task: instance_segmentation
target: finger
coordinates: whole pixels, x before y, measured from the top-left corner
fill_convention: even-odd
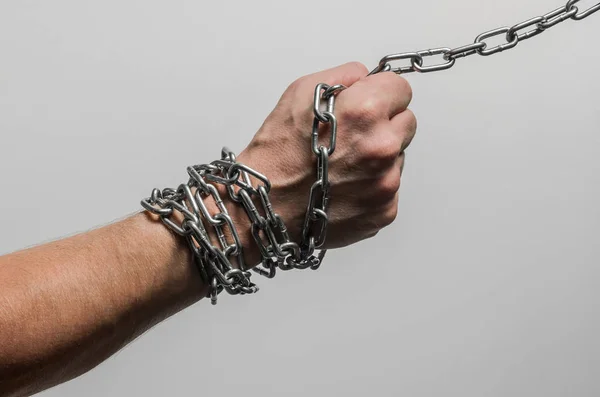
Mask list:
[[[369,194],[364,196],[361,202],[364,205],[372,205],[373,210],[379,212],[382,206],[387,206],[399,191],[401,183],[401,176],[402,170],[397,158],[395,162],[390,164],[390,166],[376,178],[373,178],[370,182]]]
[[[404,169],[406,159],[406,155],[403,151],[398,157],[396,164],[398,169],[400,170],[400,177],[402,176]]]
[[[406,109],[406,110],[399,114],[394,117],[390,122],[392,126],[391,128],[394,132],[399,138],[402,143],[400,149],[399,147],[399,152],[403,152],[411,143],[415,136],[417,129],[417,120],[414,114],[410,109]]]
[[[387,202],[381,212],[382,217],[380,223],[383,227],[387,227],[393,223],[397,217],[399,208],[399,189],[394,192],[394,193]],[[399,188],[401,181],[398,175],[397,182]]]
[[[332,86],[340,84],[348,87],[363,78],[368,74],[368,69],[363,64],[356,62],[351,62],[339,66],[301,77],[293,82],[286,90],[280,99],[272,115],[280,113],[282,111],[289,111],[290,108],[298,108],[313,102],[316,86],[322,83]],[[314,116],[311,112],[304,112],[301,116],[300,123],[310,125]]]
[[[412,90],[408,82],[403,78],[392,72],[385,72],[366,77],[360,80],[339,95],[338,105],[347,109],[359,109],[368,117],[379,119],[384,118],[391,119],[398,114],[406,110],[412,99]]]
[[[317,84],[324,83],[332,86],[334,85],[341,84],[347,87],[351,86],[361,79],[365,77],[369,72],[366,66],[358,62],[351,62],[333,68],[327,69],[304,77],[306,83],[314,89]]]

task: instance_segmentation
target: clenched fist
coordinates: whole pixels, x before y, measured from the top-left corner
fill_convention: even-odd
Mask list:
[[[313,118],[313,100],[315,88],[320,82],[330,85],[344,84],[348,88],[337,95],[335,114],[338,122],[337,145],[329,160],[330,201],[327,239],[324,248],[339,248],[371,237],[395,220],[398,208],[398,193],[405,156],[404,152],[415,135],[417,122],[414,115],[408,108],[412,98],[411,88],[406,80],[391,72],[368,76],[368,69],[360,63],[350,63],[338,67],[303,77],[291,84],[248,146],[238,157],[238,161],[245,164],[267,176],[272,184],[270,195],[273,206],[286,223],[293,241],[300,241],[311,186],[316,180],[316,156],[312,149],[311,137]],[[322,124],[320,135],[325,146],[329,143],[329,124]],[[249,253],[253,258],[250,263],[260,260],[260,255]]]

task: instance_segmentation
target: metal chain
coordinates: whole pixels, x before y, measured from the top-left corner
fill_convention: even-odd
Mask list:
[[[328,223],[328,209],[330,184],[328,177],[329,158],[335,151],[337,135],[337,119],[334,113],[337,94],[347,88],[342,85],[330,86],[326,84],[319,84],[315,89],[313,101],[314,118],[312,132],[312,150],[317,157],[317,180],[311,187],[300,244],[291,241],[283,220],[274,210],[268,196],[270,185],[266,177],[252,174],[265,183],[257,189],[248,189],[242,188],[238,194],[229,188],[230,198],[242,204],[252,223],[251,231],[263,258],[261,264],[252,270],[268,278],[275,277],[277,269],[285,271],[296,269],[319,269],[327,250],[322,250],[316,255],[315,250],[322,248],[325,242]],[[319,144],[321,124],[329,125],[329,146]],[[258,210],[252,200],[252,196],[259,196],[264,218]],[[253,173],[250,169],[237,163],[234,167],[242,167],[246,172]]]
[[[259,288],[249,280],[251,275],[246,269],[242,244],[237,230],[215,185],[224,185],[231,200],[242,205],[251,223],[251,233],[261,253],[262,263],[252,269],[256,272],[271,279],[276,275],[276,270],[307,269],[318,269],[326,252],[322,249],[317,256],[314,251],[324,246],[328,221],[329,188],[328,169],[329,156],[335,151],[337,132],[337,120],[334,114],[336,95],[347,87],[341,85],[331,86],[320,84],[315,88],[314,103],[314,118],[312,134],[312,150],[317,156],[317,180],[311,188],[300,244],[292,242],[283,220],[274,210],[269,198],[271,184],[267,177],[245,165],[236,161],[235,153],[223,147],[221,159],[208,164],[188,167],[189,181],[175,189],[153,189],[151,196],[141,201],[141,205],[148,211],[158,216],[165,225],[174,232],[187,238],[202,277],[210,286],[209,294],[213,304],[217,304],[217,297],[224,289],[231,295],[256,293]],[[329,146],[319,145],[321,124],[330,124]],[[203,220],[214,228],[220,247],[214,246],[206,229]],[[210,196],[218,209],[216,214],[211,214],[205,202]],[[227,242],[226,229],[230,231],[233,241]],[[259,198],[261,212],[254,203],[253,198]],[[259,181],[258,187],[253,186],[252,177]]]
[[[251,273],[247,271],[242,244],[237,230],[215,185],[224,185],[230,198],[243,207],[251,223],[251,233],[260,251],[262,258],[261,264],[252,269],[258,273],[272,279],[278,270],[319,268],[326,252],[324,246],[328,224],[328,206],[330,198],[330,185],[328,175],[329,157],[335,152],[338,124],[335,112],[336,95],[347,87],[340,85],[318,84],[315,89],[313,110],[314,116],[311,141],[312,151],[316,156],[317,179],[311,188],[300,244],[292,242],[283,220],[274,210],[269,198],[271,185],[266,176],[236,161],[235,154],[223,147],[221,159],[208,164],[188,167],[189,181],[175,189],[154,189],[150,197],[141,201],[141,205],[148,211],[158,216],[169,229],[187,239],[202,277],[210,286],[209,294],[213,304],[217,304],[217,296],[224,290],[233,295],[243,295],[258,292],[258,287],[250,281]],[[479,34],[473,43],[455,48],[437,48],[414,52],[386,55],[369,75],[387,71],[403,74],[414,72],[426,73],[450,69],[455,65],[457,59],[477,54],[487,56],[514,48],[521,42],[536,36],[569,19],[581,20],[600,10],[600,2],[584,11],[580,11],[576,5],[580,0],[569,0],[566,5],[541,16],[533,18],[510,27],[503,27]],[[486,39],[505,34],[505,43],[489,48]],[[424,58],[441,55],[445,62],[435,65],[425,65]],[[219,246],[213,244],[205,226],[205,222],[215,230]],[[218,212],[212,215],[204,201],[210,197],[214,202]],[[321,133],[329,130],[329,145],[320,144]],[[390,62],[408,60],[411,65],[393,67]],[[253,186],[252,177],[259,182],[258,187]],[[255,198],[261,204],[258,208],[254,202]],[[228,241],[227,230],[232,241]]]
[[[578,21],[582,20],[600,10],[600,2],[584,11],[580,11],[576,5],[581,0],[569,0],[566,5],[541,16],[535,17],[510,27],[504,27],[485,32],[476,37],[473,43],[455,48],[437,48],[414,52],[401,53],[388,55],[381,59],[378,65],[369,75],[387,71],[392,71],[398,74],[404,74],[414,72],[426,73],[451,69],[455,64],[457,59],[466,57],[476,54],[487,56],[502,52],[516,47],[520,42],[530,39],[569,19]],[[486,40],[499,35],[505,35],[505,43],[489,48]],[[425,65],[425,58],[442,54],[444,62],[436,65]],[[393,67],[390,62],[405,60],[409,61],[411,65]]]
[[[236,183],[229,175],[219,176],[224,171],[216,163],[202,165],[188,167],[189,181],[175,189],[168,188],[161,190],[153,189],[151,196],[141,201],[141,205],[148,211],[158,216],[167,227],[177,234],[186,238],[194,255],[194,259],[204,281],[209,283],[211,300],[214,305],[217,301],[217,295],[224,290],[233,295],[243,295],[258,292],[258,287],[250,281],[251,273],[246,270],[241,239],[216,187],[206,181],[220,178],[225,181],[227,186]],[[213,245],[203,220],[214,228],[220,247]],[[212,198],[218,210],[217,214],[211,214],[205,202],[208,197]],[[233,241],[227,242],[226,230],[228,228]]]

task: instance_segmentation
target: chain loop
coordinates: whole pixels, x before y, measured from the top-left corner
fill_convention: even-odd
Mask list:
[[[516,39],[519,42],[523,41],[536,36],[544,32],[546,29],[541,28],[539,24],[547,20],[542,16],[536,17],[515,25],[508,30],[506,38],[509,43]],[[519,35],[517,31],[528,28],[535,25],[537,29],[530,30]]]
[[[479,50],[484,50],[487,46],[487,44],[483,42],[475,42],[477,43],[470,44],[453,49],[449,50],[443,55],[444,59],[448,60],[461,58],[477,54]]]
[[[417,53],[421,58],[411,58],[411,63],[414,70],[422,73],[433,72],[449,69],[455,65],[455,59],[449,58],[443,58],[447,61],[445,63],[436,65],[428,66],[423,66],[423,58],[428,57],[439,55],[445,55],[452,50],[449,48],[440,48],[436,49],[432,49],[421,51]]]
[[[410,52],[406,53],[393,54],[388,55],[381,59],[379,65],[368,75],[371,75],[382,72],[387,71],[391,71],[397,74],[404,74],[414,72],[416,71],[412,65],[415,63],[423,64],[423,60],[421,56],[416,52]],[[393,68],[390,63],[395,61],[406,60],[406,59],[410,60],[412,66],[404,66]]]
[[[344,90],[346,87],[342,85],[329,86],[329,85],[322,83],[316,86],[314,97],[314,119],[312,131],[312,149],[314,154],[318,156],[320,152],[319,136],[320,124],[330,124],[331,128],[330,133],[329,145],[327,149],[330,156],[335,150],[337,135],[337,130],[338,126],[336,116],[334,115],[336,94]],[[320,108],[326,107],[324,111]]]
[[[487,48],[479,50],[478,49],[478,53],[483,56],[487,56],[495,54],[510,49],[514,48],[518,43],[518,39],[519,38],[515,37],[506,43],[498,45],[492,48]],[[491,38],[499,35],[506,34],[511,30],[507,27],[504,27],[496,29],[483,33],[476,37],[475,42],[484,42],[485,39]]]
[[[575,10],[576,12],[571,18],[578,21],[582,20],[596,12],[600,10],[600,3],[597,4],[582,12],[579,12],[579,8],[574,5],[581,0],[569,0],[566,6],[566,10],[569,11]]]

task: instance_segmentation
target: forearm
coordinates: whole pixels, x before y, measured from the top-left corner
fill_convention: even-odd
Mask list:
[[[143,213],[105,227],[66,239],[9,255],[0,258],[0,368],[0,395],[28,395],[73,378],[89,370],[157,323],[205,296],[207,289],[194,266],[185,240],[171,233],[158,221]]]
[[[155,324],[205,296],[211,288],[204,284],[195,265],[186,238],[175,235],[154,216],[143,213],[97,230],[0,258],[0,394],[14,396],[29,395],[73,378],[89,370]],[[269,234],[265,241],[256,228],[266,228],[266,219],[261,220],[246,197],[243,205],[227,200],[227,190],[220,183],[220,192],[240,238],[227,249],[232,256],[243,252],[245,265],[255,265],[262,259],[287,261],[305,232],[306,219],[320,220],[322,234],[327,224],[327,240],[322,249],[340,248],[371,237],[394,220],[397,214],[398,192],[404,161],[404,152],[417,130],[414,115],[406,110],[411,98],[410,86],[391,72],[367,77],[368,70],[362,65],[351,63],[299,79],[287,89],[277,106],[238,160],[269,179],[271,207],[286,223],[277,227],[291,238],[285,251],[258,249],[258,245],[277,244]],[[339,125],[335,155],[329,163],[330,148],[320,147],[318,162],[306,130],[316,120],[311,99],[322,82],[347,86],[337,100],[336,115]],[[180,205],[188,221],[183,225],[181,215],[173,222],[188,228],[195,248],[226,262],[211,249],[208,237],[216,247],[232,240],[232,236],[206,236],[197,224],[198,220],[224,210],[219,199],[211,204],[210,194],[204,191],[207,207],[193,214]],[[320,196],[323,209],[307,212],[309,195],[320,190],[332,193],[331,201]],[[177,216],[175,211],[160,207],[159,194],[154,191],[152,203],[144,201],[144,206],[151,212]],[[193,206],[199,203],[193,193],[184,188],[186,199]],[[252,237],[250,219],[254,222],[254,235],[264,240],[258,244]],[[224,229],[208,227],[207,234]],[[315,176],[315,162],[322,167]],[[240,292],[236,284],[228,292]]]

